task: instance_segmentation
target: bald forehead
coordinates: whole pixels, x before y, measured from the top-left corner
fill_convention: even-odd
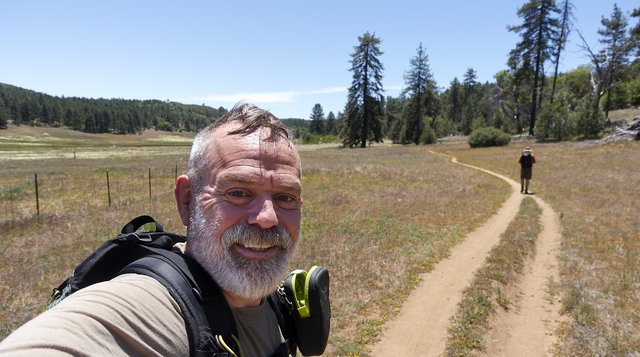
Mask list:
[[[223,125],[215,129],[212,134],[213,137],[207,150],[207,159],[212,161],[213,166],[225,166],[231,160],[245,159],[248,160],[262,160],[264,165],[276,165],[283,164],[295,167],[300,175],[300,159],[296,149],[289,139],[278,135],[271,135],[271,128],[262,128],[254,132],[247,134],[228,134],[242,126],[237,122],[232,122]]]

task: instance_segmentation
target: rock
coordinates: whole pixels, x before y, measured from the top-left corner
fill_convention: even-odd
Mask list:
[[[640,117],[637,117],[630,123],[626,129],[629,130],[636,130],[636,131],[640,130]]]
[[[640,117],[636,117],[632,122],[628,124],[618,125],[620,121],[616,121],[611,123],[615,130],[613,134],[606,137],[601,140],[603,142],[613,142],[625,140],[631,141],[632,140],[640,140]]]

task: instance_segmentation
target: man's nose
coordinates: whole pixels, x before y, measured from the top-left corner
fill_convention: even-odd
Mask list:
[[[278,220],[273,201],[271,197],[267,195],[257,196],[256,199],[255,205],[252,212],[250,212],[248,219],[248,224],[256,225],[263,229],[271,228],[278,225]]]

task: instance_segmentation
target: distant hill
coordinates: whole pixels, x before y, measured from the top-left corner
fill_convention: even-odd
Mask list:
[[[170,132],[195,132],[213,122],[229,111],[223,107],[214,108],[203,105],[192,105],[169,101],[151,100],[137,100],[72,97],[57,97],[8,84],[0,83],[0,129],[6,129],[9,124],[48,127],[66,127],[73,130],[91,133],[138,134],[145,130],[152,129]],[[297,137],[302,130],[309,127],[310,120],[294,118],[282,119],[295,132]]]
[[[106,99],[102,98],[96,99],[77,97],[59,97],[37,92],[7,84],[0,83],[0,128],[6,128],[9,122],[19,125],[26,125],[52,127],[67,127],[74,130],[92,133],[105,133],[126,134],[139,133],[147,129],[154,129],[166,131],[181,131],[194,132],[208,125],[227,112],[222,106],[217,109],[203,105],[189,105],[170,101],[148,100]]]

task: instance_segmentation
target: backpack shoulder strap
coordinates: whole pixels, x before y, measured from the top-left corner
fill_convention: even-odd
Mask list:
[[[234,316],[220,289],[214,281],[208,277],[201,267],[182,254],[164,250],[156,250],[155,254],[149,255],[134,262],[123,269],[120,273],[137,273],[152,277],[165,286],[181,308],[186,325],[190,351],[190,356],[233,356],[240,355],[237,340],[238,335]]]
[[[295,356],[297,349],[297,338],[295,330],[293,328],[294,324],[292,315],[293,311],[293,303],[287,298],[283,287],[280,287],[267,297],[268,302],[276,315],[281,332],[285,340],[279,347],[273,357],[278,356]]]

